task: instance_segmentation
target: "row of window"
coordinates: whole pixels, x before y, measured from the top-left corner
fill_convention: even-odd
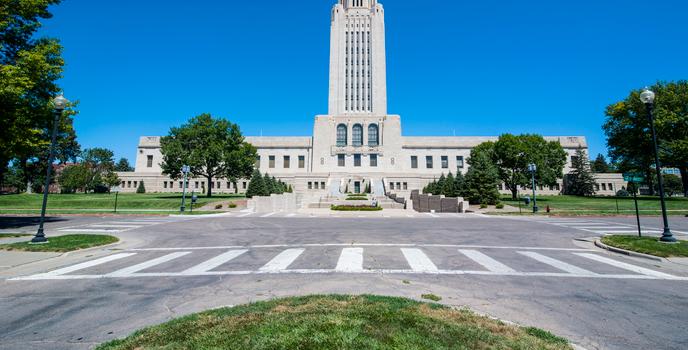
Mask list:
[[[441,169],[449,169],[449,156],[440,156],[441,164]],[[426,156],[426,169],[434,169],[434,156]],[[457,172],[464,167],[464,156],[456,156]],[[418,156],[411,156],[411,168],[416,169],[419,167],[418,162]]]
[[[336,133],[337,139],[337,147],[344,147],[348,145],[348,129],[347,125],[343,124],[338,124]],[[363,146],[363,126],[360,124],[354,124],[352,128],[352,146],[357,147]],[[370,124],[368,127],[368,145],[375,147],[379,145],[379,128],[377,124]]]
[[[400,183],[402,182],[396,182],[396,187],[394,182],[390,182],[389,185],[389,189],[392,190],[408,190],[408,183],[406,182]]]
[[[283,169],[287,169],[291,168],[291,156],[283,156]],[[268,167],[272,169],[276,168],[276,156],[270,155],[268,158]],[[304,169],[306,164],[306,160],[305,156],[298,156],[298,169]],[[256,168],[260,168],[260,161],[261,159],[259,155],[256,160]]]
[[[598,191],[599,191],[601,186],[602,191],[608,191],[606,190],[613,191],[614,189],[614,187],[612,183],[607,183],[609,184],[603,183],[601,184],[595,184],[595,190]]]
[[[378,155],[376,154],[370,154],[369,157],[369,166],[372,167],[377,167],[378,165]],[[360,154],[355,154],[353,155],[354,163],[354,167],[361,167],[362,165],[362,155]],[[338,154],[338,166],[341,167],[345,167],[346,165],[346,155],[344,154]]]
[[[315,189],[316,190],[322,189],[322,190],[326,189],[326,183],[324,182],[308,182],[308,189],[311,190]]]

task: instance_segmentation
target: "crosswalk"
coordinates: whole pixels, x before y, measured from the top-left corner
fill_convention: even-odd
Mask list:
[[[355,245],[339,244],[305,244],[301,245],[287,245],[163,248],[148,248],[128,250],[39,274],[14,278],[11,280],[67,280],[121,278],[143,278],[286,274],[398,274],[421,275],[464,275],[563,278],[637,279],[688,281],[688,276],[677,276],[661,271],[661,266],[652,266],[632,260],[621,261],[591,249],[579,249],[528,247],[492,247],[460,245],[362,244]]]
[[[574,218],[533,217],[509,217],[509,219],[542,223],[593,233],[598,235],[615,234],[637,234],[638,232],[637,226],[628,224],[602,221],[593,219],[582,218],[578,219]],[[662,230],[642,228],[643,234],[661,234]]]
[[[194,217],[190,217],[186,218],[182,217],[146,217],[144,218],[132,218],[125,221],[118,221],[114,220],[88,224],[73,226],[62,227],[56,230],[65,233],[116,233],[128,231],[161,224],[171,223],[197,219]]]

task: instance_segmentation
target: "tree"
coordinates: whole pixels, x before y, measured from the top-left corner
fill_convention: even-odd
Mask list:
[[[612,162],[618,165],[619,171],[624,172],[636,171],[644,173],[651,191],[655,189],[654,182],[656,176],[654,168],[654,148],[649,130],[648,110],[639,97],[642,90],[634,90],[623,100],[609,105],[606,109],[606,120],[603,126],[607,139],[607,144]],[[679,168],[681,174],[684,191],[688,191],[688,111],[686,107],[688,99],[688,81],[679,81],[669,83],[659,82],[649,88],[656,93],[655,106],[655,124],[660,145],[660,160],[663,166]]]
[[[456,175],[454,179],[454,184],[455,192],[457,196],[463,196],[465,191],[465,178],[463,174],[459,171]]]
[[[681,179],[677,176],[673,174],[664,174],[663,176],[664,184],[664,188],[665,192],[668,197],[672,197],[679,193],[682,193],[683,187]],[[655,191],[658,191],[658,185],[656,185]]]
[[[442,194],[446,197],[452,197],[450,198],[457,197],[457,195],[455,185],[455,179],[452,173],[450,171],[447,177],[444,182],[444,185],[442,190]]]
[[[120,158],[119,160],[114,167],[114,171],[121,172],[132,172],[135,170],[130,164],[127,158]]]
[[[113,173],[115,167],[114,160],[114,154],[111,150],[103,148],[92,148],[90,149],[86,149],[82,154],[83,163],[90,173],[90,177],[87,186],[88,190],[99,192],[99,193],[108,192],[111,186],[103,181],[106,177],[113,182],[115,181],[110,173]]]
[[[445,185],[446,178],[444,174],[442,174],[435,184],[434,183],[432,194],[435,195],[441,195],[444,188],[444,183]]]
[[[247,189],[246,193],[246,197],[251,198],[258,196],[265,196],[269,195],[269,191],[264,181],[264,179],[259,170],[254,170],[254,171]]]
[[[527,167],[530,163],[537,165],[536,180],[540,185],[549,186],[557,185],[557,180],[563,178],[563,171],[567,158],[567,154],[559,142],[555,141],[546,141],[542,136],[526,134],[517,136],[509,134],[503,134],[492,146],[488,142],[478,150],[491,157],[498,169],[498,173],[501,180],[512,193],[512,198],[517,200],[519,187],[532,187],[531,175]]]
[[[464,194],[471,203],[476,204],[496,204],[499,200],[498,186],[500,181],[498,171],[488,153],[480,150],[476,151],[475,149],[471,152],[471,156],[468,160],[470,167],[465,177],[465,189]]]
[[[57,179],[63,193],[74,193],[78,191],[86,192],[87,187],[91,179],[91,172],[84,163],[71,166],[65,167]]]
[[[567,195],[586,196],[593,196],[595,193],[595,186],[596,182],[590,168],[590,162],[586,153],[582,148],[577,148],[575,157],[572,157],[572,171],[565,176],[564,191]]]
[[[138,194],[144,194],[146,193],[146,189],[143,180],[141,180],[138,185],[136,192]]]
[[[121,180],[116,173],[112,171],[107,171],[102,177],[102,182],[108,189],[108,193],[109,193],[112,187],[118,186],[121,182]]]
[[[592,163],[591,165],[592,169],[592,172],[597,173],[609,173],[611,169],[605,158],[602,154],[598,154],[596,158]]]
[[[182,177],[181,167],[185,165],[190,166],[192,176],[206,178],[208,183],[212,183],[214,178],[223,177],[235,181],[239,177],[248,174],[249,162],[251,170],[257,156],[254,148],[247,144],[238,126],[224,119],[215,119],[209,114],[203,114],[193,118],[186,124],[180,127],[172,128],[167,136],[161,139],[161,151],[163,155],[163,162],[161,166],[164,174],[168,175],[176,180]],[[208,187],[207,197],[212,197],[212,188]]]
[[[34,175],[44,173],[46,168],[54,113],[51,103],[52,98],[61,90],[56,83],[62,76],[64,61],[62,57],[62,48],[57,39],[43,38],[35,38],[34,35],[41,26],[41,20],[51,18],[51,14],[48,10],[49,6],[59,4],[59,0],[6,1],[0,5],[0,126],[0,183],[3,178],[10,160],[22,169],[24,183],[35,182]],[[79,148],[73,128],[71,117],[76,114],[73,103],[60,119],[56,159],[64,163],[65,159],[76,158]],[[42,168],[43,171],[31,171],[31,168]]]

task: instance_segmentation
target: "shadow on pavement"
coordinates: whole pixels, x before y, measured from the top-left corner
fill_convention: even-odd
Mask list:
[[[28,226],[34,226],[39,224],[40,216],[32,216],[30,217],[0,217],[0,229],[7,229],[20,228]],[[68,219],[57,217],[48,217],[44,218],[46,223],[50,223],[66,221]]]

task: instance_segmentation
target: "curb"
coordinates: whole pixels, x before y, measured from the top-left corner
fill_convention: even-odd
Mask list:
[[[609,246],[601,242],[598,238],[594,243],[597,247],[613,252],[629,256],[642,258],[656,261],[661,262],[665,261],[665,259],[660,257],[631,251],[619,248]]]

